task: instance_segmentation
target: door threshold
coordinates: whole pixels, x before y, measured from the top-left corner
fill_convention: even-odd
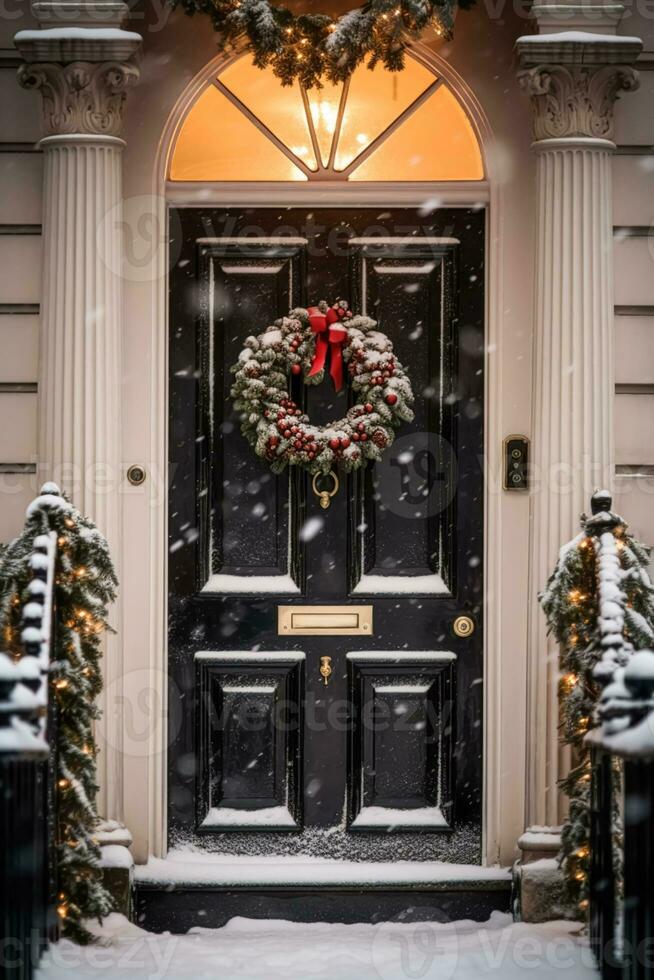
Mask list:
[[[261,889],[278,887],[322,889],[364,888],[368,890],[415,889],[435,891],[504,890],[511,886],[510,870],[506,868],[427,861],[355,862],[307,856],[268,856],[260,857],[173,851],[166,859],[150,858],[148,862],[135,868],[135,881],[138,888],[155,888],[160,887]]]

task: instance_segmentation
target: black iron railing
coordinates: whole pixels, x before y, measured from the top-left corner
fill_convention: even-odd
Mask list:
[[[56,723],[48,695],[50,666],[55,636],[53,594],[57,541],[55,533],[36,537],[33,551],[28,560],[32,573],[26,597],[15,597],[22,605],[19,628],[21,655],[0,653],[0,889],[3,943],[0,952],[0,975],[17,980],[31,980],[46,944],[57,934],[56,889],[54,854],[54,776],[56,769],[52,747],[55,743],[53,730]]]
[[[599,712],[602,724],[592,737],[591,799],[590,935],[602,980],[652,980],[654,976],[654,652],[641,651],[632,655],[627,666],[618,670],[603,692]]]

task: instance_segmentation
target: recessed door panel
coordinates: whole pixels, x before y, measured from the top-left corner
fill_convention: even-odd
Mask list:
[[[198,777],[198,828],[201,832],[242,830],[249,828],[264,830],[297,830],[301,815],[299,734],[302,726],[300,689],[303,658],[299,655],[292,659],[272,658],[246,663],[241,659],[230,660],[229,655],[201,651],[197,656],[198,722],[198,747],[200,758]]]
[[[359,830],[382,830],[449,829],[452,810],[453,788],[451,783],[452,705],[455,656],[446,652],[403,652],[383,655],[348,654],[355,723],[352,734],[350,768],[350,827]]]

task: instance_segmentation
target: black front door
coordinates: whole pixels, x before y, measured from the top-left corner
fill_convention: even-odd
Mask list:
[[[171,682],[170,841],[233,853],[295,853],[359,859],[436,859],[477,863],[481,845],[483,529],[483,210],[454,209],[433,211],[266,209],[182,209],[173,213],[170,324],[170,474],[169,649]],[[339,298],[376,319],[409,374],[416,397],[414,423],[403,425],[380,465],[342,480],[328,510],[323,509],[303,472],[274,476],[243,439],[229,397],[232,366],[248,335],[259,333],[291,308]],[[316,388],[298,384],[294,395],[315,422],[327,422],[346,414],[348,391],[335,394],[329,378]]]

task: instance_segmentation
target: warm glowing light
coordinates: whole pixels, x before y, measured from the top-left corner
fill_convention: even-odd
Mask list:
[[[58,784],[57,784],[60,789],[64,789],[68,787],[69,786],[69,782],[67,779],[63,778],[59,780],[58,779]]]
[[[68,681],[64,679],[61,679],[55,682],[55,688],[59,690],[67,689],[68,685]]]
[[[570,690],[577,684],[579,677],[574,673],[567,673],[562,679],[564,685]]]
[[[343,87],[341,83],[335,84],[326,82],[321,90],[314,89],[307,92],[312,119],[315,130],[323,165],[327,166],[329,161]]]
[[[68,911],[68,905],[62,904],[57,907],[57,912],[60,918],[66,918]]]
[[[484,175],[478,140],[466,113],[453,93],[427,68],[408,55],[404,71],[394,74],[378,64],[372,71],[363,63],[353,72],[344,96],[345,85],[324,80],[322,88],[303,91],[297,82],[283,87],[270,68],[258,69],[247,55],[232,62],[202,91],[183,122],[172,155],[170,178],[177,181],[302,181],[308,179],[307,172],[332,167],[337,173],[347,169],[348,181],[481,180]],[[294,41],[293,54],[301,62],[312,40],[290,26],[284,30]],[[401,6],[382,17],[404,14]],[[357,158],[371,149],[368,156],[357,163]]]

